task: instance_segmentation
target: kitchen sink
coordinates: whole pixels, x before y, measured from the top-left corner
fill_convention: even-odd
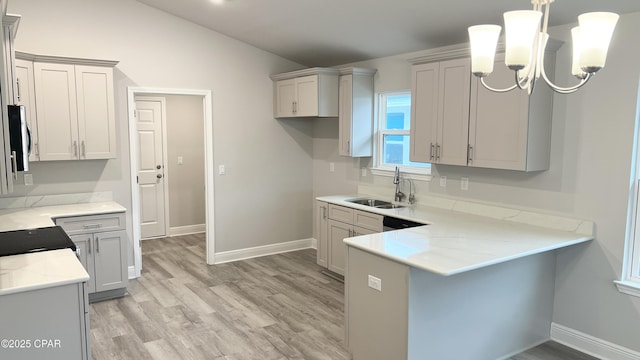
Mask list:
[[[344,201],[350,202],[356,204],[368,206],[377,208],[382,209],[388,209],[401,208],[405,207],[401,205],[396,205],[390,202],[386,201],[368,198],[359,198],[355,199],[348,199]]]

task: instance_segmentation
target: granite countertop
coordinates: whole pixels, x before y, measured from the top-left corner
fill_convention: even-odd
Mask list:
[[[523,257],[589,241],[594,238],[589,231],[584,231],[588,226],[578,221],[566,226],[568,230],[554,229],[518,222],[427,206],[409,206],[402,208],[385,210],[351,203],[345,200],[359,197],[357,196],[319,196],[317,200],[361,210],[427,224],[423,226],[343,239],[346,245],[358,248],[410,266],[446,276],[452,275]]]
[[[72,250],[68,249],[46,251],[12,256],[0,257],[0,296],[15,293],[52,287],[87,281],[89,280],[89,275],[77,258]]]
[[[73,251],[69,249],[56,250],[0,257],[0,295],[33,290],[81,282],[89,280],[89,276]],[[80,203],[24,208],[0,209],[0,232],[27,229],[55,226],[54,219],[63,217],[92,215],[125,212],[125,208],[116,202],[110,201],[90,203]]]
[[[23,208],[5,209],[0,210],[0,231],[7,231],[36,228],[55,226],[54,219],[63,217],[78,216],[123,212],[127,210],[117,202],[110,201],[105,202],[85,203]]]

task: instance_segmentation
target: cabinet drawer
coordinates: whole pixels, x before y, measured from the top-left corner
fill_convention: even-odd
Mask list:
[[[113,213],[111,214],[105,214],[73,217],[57,218],[55,224],[61,226],[68,235],[91,233],[95,233],[107,231],[124,230],[125,228],[125,213]]]
[[[352,225],[354,218],[354,210],[350,208],[345,207],[332,204],[329,204],[329,218],[335,220],[341,221]]]
[[[377,232],[383,232],[383,216],[376,214],[358,210],[355,210],[354,214],[354,218],[353,225],[361,227]]]

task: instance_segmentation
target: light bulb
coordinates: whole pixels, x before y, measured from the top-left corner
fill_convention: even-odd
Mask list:
[[[495,53],[498,39],[501,29],[501,27],[497,25],[476,25],[468,28],[471,47],[472,67],[472,73],[476,76],[483,77],[489,75],[493,70]]]

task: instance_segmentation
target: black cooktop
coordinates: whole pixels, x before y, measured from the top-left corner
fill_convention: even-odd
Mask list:
[[[38,228],[34,229],[0,232],[0,256],[7,256],[35,252],[45,251],[69,248],[75,251],[76,247],[69,237],[59,225],[54,227]]]

